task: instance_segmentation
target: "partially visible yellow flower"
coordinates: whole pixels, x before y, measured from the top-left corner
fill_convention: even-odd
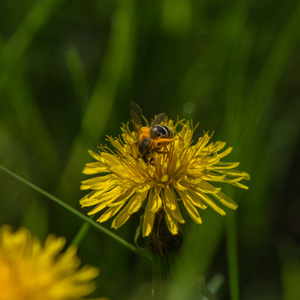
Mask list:
[[[205,209],[209,206],[221,215],[225,215],[225,211],[220,206],[225,206],[232,209],[237,209],[237,204],[223,193],[220,187],[216,187],[210,183],[227,183],[244,189],[248,188],[240,181],[250,178],[248,173],[233,169],[240,164],[236,162],[224,162],[220,160],[232,151],[231,147],[224,150],[226,142],[210,142],[211,136],[207,132],[193,145],[193,136],[194,130],[189,121],[185,122],[181,121],[174,125],[172,119],[165,123],[173,131],[175,140],[167,146],[166,153],[154,153],[152,161],[146,162],[140,156],[135,133],[131,131],[128,124],[122,127],[122,137],[117,138],[107,137],[112,147],[101,146],[99,154],[92,151],[88,151],[97,162],[87,163],[83,171],[86,174],[102,174],[97,177],[83,181],[81,188],[94,190],[79,201],[82,206],[95,206],[88,214],[92,215],[106,209],[98,219],[97,222],[103,222],[116,215],[112,223],[112,228],[118,228],[124,224],[132,214],[139,211],[144,205],[143,236],[147,236],[151,233],[156,215],[159,211],[163,211],[169,231],[174,235],[178,233],[178,223],[184,223],[180,206],[184,207],[191,218],[197,223],[201,224],[202,222],[198,209]],[[182,128],[177,132],[178,123]]]
[[[61,252],[67,241],[63,238],[57,238],[53,235],[49,235],[46,240],[44,245],[36,238],[32,236],[28,230],[23,228],[15,232],[8,226],[5,225],[0,228],[0,300],[63,300],[80,299],[94,291],[95,285],[92,281],[98,274],[98,269],[93,267],[87,266],[80,267],[81,262],[77,256],[75,247],[69,247],[65,252]]]

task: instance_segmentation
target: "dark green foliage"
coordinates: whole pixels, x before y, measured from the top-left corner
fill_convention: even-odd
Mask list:
[[[217,294],[220,299],[238,299],[238,293],[241,299],[296,299],[299,294],[300,267],[298,242],[300,238],[299,207],[299,128],[300,10],[299,1],[210,1],[172,0],[136,1],[132,0],[100,1],[25,0],[21,1],[2,0],[0,14],[0,163],[79,210],[79,199],[85,194],[79,191],[80,181],[88,178],[80,173],[85,163],[91,161],[86,149],[96,150],[98,145],[105,142],[105,135],[120,135],[120,123],[129,121],[128,103],[134,101],[140,105],[149,119],[162,111],[174,120],[178,116],[201,123],[195,134],[201,135],[203,130],[215,131],[214,139],[224,140],[234,147],[231,160],[241,161],[241,169],[251,174],[248,191],[228,191],[239,205],[237,212],[224,218],[209,210],[202,212],[203,226],[187,224],[182,230],[184,241],[182,249],[191,262],[184,266],[180,261],[177,266],[179,281],[170,289],[170,300],[187,298],[191,291],[199,287],[198,280],[203,274],[208,282],[218,273],[225,274],[225,281]],[[79,253],[84,263],[100,266],[97,295],[107,296],[111,299],[150,299],[152,273],[151,262],[128,251],[103,234],[90,229],[80,246]],[[64,236],[71,242],[81,227],[82,221],[1,171],[1,198],[0,223],[9,223],[14,227],[25,226],[43,239],[49,232]],[[138,215],[116,232],[131,243],[140,219]]]

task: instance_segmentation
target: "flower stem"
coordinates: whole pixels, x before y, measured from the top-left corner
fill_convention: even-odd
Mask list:
[[[44,196],[61,206],[81,219],[98,230],[102,232],[110,237],[123,246],[136,254],[143,256],[151,260],[151,257],[147,255],[147,254],[143,252],[138,250],[133,244],[129,243],[128,242],[112,232],[99,224],[95,222],[91,219],[70,206],[51,194],[42,189],[30,182],[11,171],[0,165],[0,169],[23,183]]]
[[[227,247],[227,253],[229,273],[229,277],[230,293],[231,297],[229,297],[233,300],[239,300],[239,281],[238,262],[237,239],[236,212],[229,211],[226,217],[226,225]]]
[[[168,257],[162,257],[155,255],[153,255],[153,261],[152,259],[153,269],[153,286],[152,295],[154,299],[162,300],[166,298],[166,291],[168,280],[170,276],[170,266],[168,261]]]
[[[89,224],[85,222],[86,223],[83,223],[80,229],[74,238],[71,243],[71,245],[77,246],[78,247],[84,238],[88,231],[90,227],[90,224]],[[93,219],[92,217],[91,219]]]
[[[165,221],[165,214],[163,211],[159,211],[156,216],[153,229],[150,235],[150,249],[152,254],[153,270],[153,298],[161,300],[166,299],[167,284],[172,280],[175,261],[179,254],[179,250],[182,244],[182,237],[181,233],[174,235],[170,232]]]

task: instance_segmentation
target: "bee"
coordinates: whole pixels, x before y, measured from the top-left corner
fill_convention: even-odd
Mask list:
[[[146,162],[152,161],[154,152],[159,153],[168,153],[162,150],[166,147],[175,140],[173,137],[173,133],[169,127],[161,124],[165,119],[165,114],[161,113],[155,117],[150,126],[143,114],[143,112],[139,105],[133,102],[131,102],[129,106],[130,115],[132,124],[137,135],[137,142],[139,150],[141,156],[144,160]],[[147,125],[143,127],[143,119]]]

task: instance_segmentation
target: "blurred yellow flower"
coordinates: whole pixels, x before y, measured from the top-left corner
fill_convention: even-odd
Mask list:
[[[180,121],[175,124],[171,120],[161,123],[168,126],[173,133],[174,141],[168,145],[163,153],[154,152],[151,161],[147,162],[140,155],[135,131],[131,131],[128,124],[122,126],[122,136],[118,138],[107,137],[112,147],[101,146],[99,153],[88,151],[97,162],[87,163],[83,171],[84,174],[102,174],[97,177],[83,181],[81,189],[85,190],[89,189],[94,190],[80,200],[81,207],[96,206],[87,214],[91,215],[106,209],[97,221],[101,223],[116,215],[112,223],[112,228],[118,228],[124,224],[132,214],[140,210],[144,204],[143,236],[148,236],[152,230],[156,214],[160,211],[164,212],[165,220],[169,230],[173,235],[178,234],[178,223],[185,223],[181,214],[180,201],[190,217],[197,223],[202,223],[198,208],[205,209],[209,206],[221,215],[225,215],[225,211],[221,208],[220,204],[232,209],[237,209],[237,204],[221,192],[221,187],[216,187],[210,183],[227,183],[244,189],[248,187],[240,182],[251,177],[245,172],[234,170],[240,164],[236,162],[224,162],[220,160],[231,152],[232,148],[221,151],[225,146],[225,142],[210,142],[211,136],[206,132],[193,146],[193,137],[194,129],[189,121]],[[178,126],[182,128],[177,131]]]
[[[32,236],[28,230],[23,228],[13,233],[9,226],[5,225],[0,228],[0,300],[63,300],[80,299],[94,291],[95,285],[92,281],[98,274],[97,268],[86,266],[79,268],[81,263],[77,256],[75,247],[69,247],[63,254],[61,251],[65,245],[66,241],[63,237],[56,238],[54,235],[49,235],[46,240],[44,245],[36,238]]]

